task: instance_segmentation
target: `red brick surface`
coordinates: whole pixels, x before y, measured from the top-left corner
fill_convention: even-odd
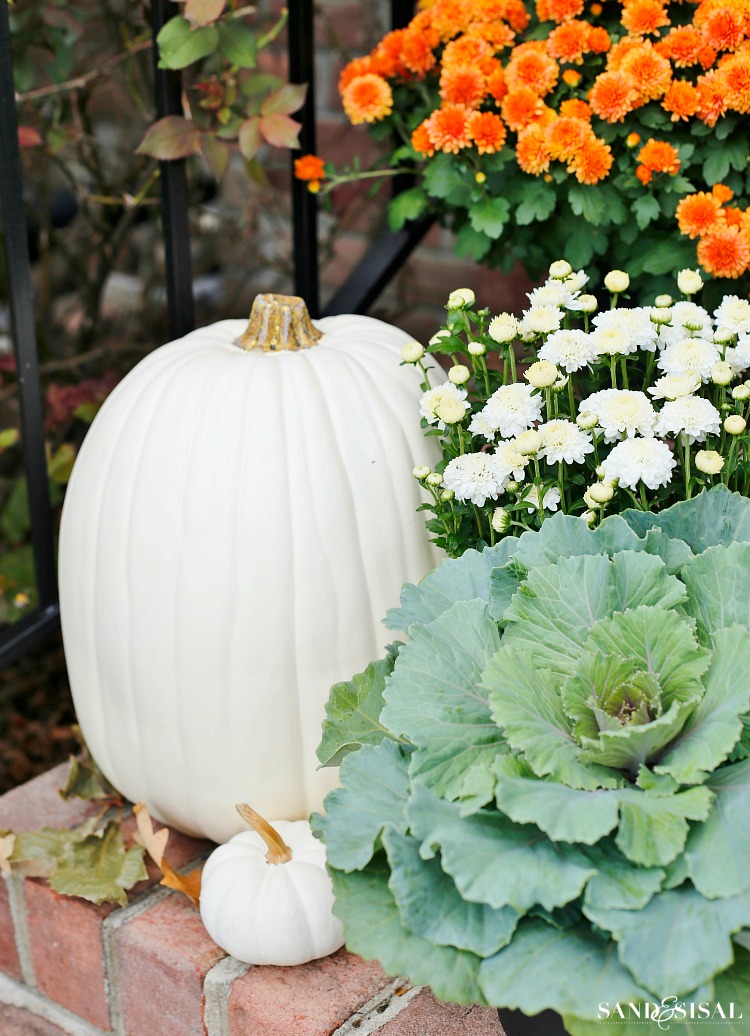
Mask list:
[[[411,1000],[406,1008],[393,1019],[374,1031],[379,1036],[505,1036],[499,1021],[496,1009],[474,1005],[466,1006],[442,1003],[428,990],[423,990]]]
[[[202,924],[199,913],[185,897],[174,893],[124,924],[115,934],[117,976],[120,986],[124,1019],[128,1036],[203,1036],[203,981],[208,970],[226,955],[209,937]]]
[[[20,966],[15,946],[13,924],[10,910],[9,893],[5,880],[0,880],[0,970],[16,979],[20,979]]]
[[[64,787],[67,779],[68,763],[63,763],[42,775],[0,797],[0,830],[7,829],[18,833],[46,827],[75,827],[100,810],[99,805],[79,799],[63,801],[57,790]]]
[[[42,1018],[24,1009],[0,1004],[0,1036],[67,1036],[62,1029]]]
[[[387,984],[388,980],[377,963],[364,961],[342,950],[330,956],[295,968],[272,967],[252,968],[234,983],[229,1002],[230,1034],[236,1036],[328,1036],[362,1005]]]

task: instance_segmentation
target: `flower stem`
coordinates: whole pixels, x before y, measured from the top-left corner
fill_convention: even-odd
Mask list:
[[[691,462],[690,445],[688,439],[687,432],[682,432],[683,442],[684,471],[685,485],[685,489],[686,499],[690,499],[691,495],[690,477],[691,469]]]
[[[624,388],[627,390],[629,389],[629,384],[627,372],[626,361],[624,355],[621,360],[623,383]]]
[[[573,390],[572,377],[569,375],[568,384],[568,395],[570,411],[570,417],[571,421],[576,421],[576,416],[575,399]]]
[[[477,505],[473,504],[473,508],[475,516],[478,532],[479,539],[482,540],[484,537],[484,532],[482,523],[481,518],[481,514]]]
[[[616,355],[612,355],[610,359],[610,367],[612,386],[613,389],[617,389],[616,361],[617,361]]]

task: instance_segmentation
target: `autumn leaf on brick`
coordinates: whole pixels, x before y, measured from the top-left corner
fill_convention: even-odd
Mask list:
[[[126,890],[132,888],[137,882],[148,878],[141,845],[126,849],[119,823],[114,820],[108,823],[103,831],[95,833],[80,841],[70,842],[50,879],[51,887],[61,893],[82,898],[97,904],[104,902],[116,902],[123,906],[127,903]]]
[[[64,858],[69,848],[74,842],[84,840],[96,832],[101,817],[97,815],[87,819],[84,823],[73,829],[59,829],[45,828],[40,830],[17,833],[14,846],[10,859],[13,871],[27,877],[42,877],[49,878],[54,872],[60,859]]]
[[[65,786],[57,790],[64,801],[75,798],[91,801],[120,799],[119,794],[107,780],[90,754],[79,726],[74,724],[73,732],[81,747],[80,754],[70,757],[68,774]],[[56,456],[58,466],[63,459],[58,452]],[[51,466],[48,460],[48,472],[54,478]],[[74,454],[70,459],[70,467],[75,458]]]
[[[134,805],[137,827],[136,840],[146,851],[155,864],[161,869],[163,875],[160,884],[178,891],[187,896],[197,908],[199,903],[201,876],[201,870],[197,869],[185,875],[178,874],[164,856],[169,837],[169,831],[166,827],[154,832],[152,819],[146,806],[141,803]]]
[[[172,115],[162,118],[149,128],[136,150],[136,153],[148,155],[159,160],[167,160],[185,158],[198,153],[200,149],[200,133],[191,120],[181,116]]]

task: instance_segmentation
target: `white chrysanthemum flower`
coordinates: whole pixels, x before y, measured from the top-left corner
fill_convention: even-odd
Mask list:
[[[451,426],[460,423],[464,418],[469,405],[464,400],[460,400],[450,397],[446,397],[438,403],[435,413],[444,426]]]
[[[536,305],[525,311],[519,324],[519,333],[523,339],[541,334],[547,334],[559,329],[564,315],[562,310],[556,306],[550,305]]]
[[[497,434],[497,430],[488,419],[485,406],[483,410],[474,414],[469,425],[469,430],[472,436],[481,436],[488,442],[494,440]]]
[[[647,391],[657,399],[675,400],[685,396],[691,395],[699,389],[701,384],[701,378],[692,371],[685,374],[675,374],[665,375],[658,379],[653,386],[649,387]]]
[[[725,297],[715,311],[714,315],[717,331],[727,331],[737,335],[750,333],[750,300],[731,295]]]
[[[655,428],[656,435],[666,436],[670,433],[685,433],[690,443],[705,441],[707,434],[719,434],[721,427],[721,414],[709,400],[699,396],[685,396],[665,404],[658,416]]]
[[[716,385],[723,387],[729,385],[736,373],[729,361],[718,361],[713,367],[711,373],[711,381]]]
[[[731,435],[740,435],[745,431],[747,423],[745,419],[740,414],[735,414],[733,415],[729,415],[724,421],[723,426],[727,433]]]
[[[539,426],[537,430],[541,437],[541,447],[538,455],[550,464],[562,461],[569,464],[574,463],[583,463],[586,455],[592,453],[594,449],[591,434],[581,429],[571,421],[563,419],[555,419]]]
[[[556,487],[548,487],[542,491],[542,502],[544,509],[553,512],[557,511],[560,503],[560,490]],[[526,493],[525,492],[523,503],[527,505],[527,509],[530,514],[539,509],[539,492],[536,485],[532,485]]]
[[[636,347],[631,337],[625,329],[616,327],[597,328],[590,333],[598,357],[609,357],[629,354],[635,351]]]
[[[741,336],[736,347],[727,348],[725,352],[725,360],[730,363],[733,369],[737,372],[743,371],[750,367],[750,334]]]
[[[720,360],[719,351],[713,343],[703,338],[684,338],[672,344],[668,345],[661,353],[657,361],[659,368],[666,374],[684,374],[692,372],[698,375],[704,383],[710,380],[712,367]]]
[[[544,359],[533,362],[524,373],[524,377],[528,380],[529,384],[538,389],[551,387],[557,381],[559,374],[557,367],[549,361]]]
[[[448,375],[449,380],[454,384],[459,386],[464,384],[471,378],[471,372],[468,367],[462,364],[455,365],[449,370]]]
[[[443,474],[443,489],[453,491],[457,500],[469,501],[478,506],[483,506],[487,499],[492,499],[498,496],[501,490],[501,486],[496,476],[492,459],[487,453],[473,453],[459,456],[448,463]]]
[[[527,296],[529,303],[532,308],[540,306],[561,307],[567,302],[571,294],[564,284],[561,280],[548,280],[545,284],[532,290]]]
[[[523,480],[525,473],[525,468],[530,459],[519,451],[516,441],[512,439],[505,441],[501,441],[491,456],[496,479],[503,486],[511,476],[516,480]]]
[[[625,333],[631,341],[628,350],[620,350],[621,353],[631,353],[639,349],[651,352],[655,352],[658,335],[658,329],[651,320],[650,310],[644,307],[635,307],[627,309],[623,308],[612,309],[601,312],[593,318],[593,325],[599,330],[610,328],[615,328]]]
[[[569,291],[573,292],[577,295],[589,281],[589,275],[582,270],[573,272],[567,277],[565,279],[565,284]]]
[[[420,415],[430,424],[435,424],[439,420],[437,412],[438,407],[447,399],[454,399],[464,404],[464,411],[469,410],[469,404],[465,402],[467,397],[467,390],[459,388],[447,380],[442,384],[428,390],[423,394],[420,400]]]
[[[724,466],[725,462],[724,458],[716,451],[699,451],[695,457],[695,465],[697,469],[706,474],[714,475],[720,473]]]
[[[516,317],[511,314],[505,313],[501,313],[493,318],[490,322],[488,326],[487,332],[492,339],[499,344],[505,344],[514,340],[518,333],[518,321]]]
[[[659,329],[658,344],[660,349],[688,337],[697,337],[712,340],[714,327],[713,320],[707,310],[693,302],[681,301],[672,306],[671,311],[672,319],[670,325],[661,325]]]
[[[542,409],[544,400],[542,395],[534,393],[532,387],[518,382],[501,387],[494,392],[483,409],[483,413],[490,426],[504,438],[509,438],[522,432],[541,419]]]
[[[580,294],[566,307],[570,310],[582,312],[588,314],[595,312],[598,308],[598,302],[595,296],[588,294]]]
[[[669,447],[663,440],[655,438],[630,438],[617,444],[602,464],[608,479],[618,479],[619,485],[635,490],[641,480],[648,489],[656,489],[670,482],[676,462]]]
[[[697,293],[702,287],[704,283],[699,270],[682,269],[677,275],[677,282],[679,290],[686,295],[691,295]]]
[[[445,307],[449,310],[468,308],[473,305],[476,299],[474,291],[467,288],[459,288],[450,293]]]
[[[595,361],[598,355],[592,336],[581,330],[576,329],[568,330],[562,329],[549,335],[538,354],[540,359],[549,361],[569,373],[577,371]]]
[[[606,389],[593,394],[581,403],[581,412],[591,412],[597,416],[606,441],[613,442],[621,438],[623,433],[630,437],[637,435],[652,436],[656,415],[653,406],[645,393],[631,390]]]

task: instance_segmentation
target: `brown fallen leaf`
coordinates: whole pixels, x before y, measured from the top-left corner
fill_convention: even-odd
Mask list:
[[[174,871],[165,858],[164,858],[162,863],[163,877],[160,884],[174,889],[185,894],[193,903],[197,908],[199,904],[202,872],[202,867],[196,869],[183,876]]]
[[[136,842],[145,848],[150,857],[161,870],[163,875],[160,884],[183,893],[198,907],[199,903],[202,867],[194,870],[185,875],[177,873],[164,856],[169,837],[169,830],[165,827],[156,832],[147,807],[140,802],[134,806],[137,827]]]

